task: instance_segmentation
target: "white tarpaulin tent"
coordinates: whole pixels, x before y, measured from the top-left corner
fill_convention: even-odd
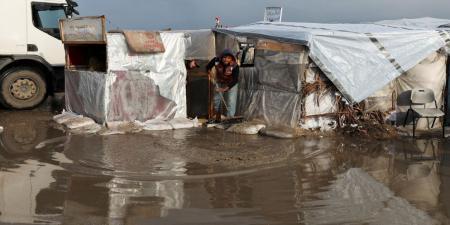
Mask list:
[[[186,118],[186,78],[187,74],[184,62],[185,53],[189,41],[183,32],[164,32],[160,34],[165,48],[165,53],[145,54],[138,54],[130,52],[123,33],[107,33],[107,67],[106,72],[102,72],[87,70],[66,70],[65,88],[66,92],[66,107],[67,111],[91,117],[96,121],[100,123],[116,121],[133,121],[137,120],[142,122],[153,119],[160,119],[169,120],[175,118]]]
[[[272,23],[268,22],[259,22],[248,25],[218,30],[223,33],[228,33],[236,36],[259,37],[264,37],[284,42],[298,43],[309,47],[309,56],[350,102],[360,102],[373,94],[438,50],[450,44],[449,28],[444,26],[450,24],[450,20],[427,18],[422,19],[391,21],[383,21],[375,23],[361,24],[329,24],[281,22]]]

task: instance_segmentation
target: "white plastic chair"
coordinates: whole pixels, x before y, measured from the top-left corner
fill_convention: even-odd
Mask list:
[[[415,139],[416,122],[416,118],[420,119],[421,118],[433,118],[433,122],[431,128],[434,127],[435,122],[437,118],[440,118],[442,125],[442,129],[443,137],[445,137],[445,122],[444,120],[445,114],[442,110],[438,108],[437,102],[434,93],[431,89],[423,88],[412,89],[410,107],[407,112],[404,122],[405,127],[410,112],[412,112],[413,120],[413,136]],[[435,103],[435,108],[427,108],[426,105],[433,102]],[[423,108],[413,108],[413,106],[423,106]],[[429,123],[428,123],[428,127],[430,130]]]

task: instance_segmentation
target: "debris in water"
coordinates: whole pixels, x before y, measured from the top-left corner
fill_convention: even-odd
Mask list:
[[[51,139],[41,142],[35,146],[35,149],[41,149],[49,145],[57,143],[64,142],[67,140],[67,136],[61,136],[63,137],[59,137]]]

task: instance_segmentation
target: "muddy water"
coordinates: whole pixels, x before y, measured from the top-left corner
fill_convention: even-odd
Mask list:
[[[449,142],[438,139],[406,139],[393,141],[360,140],[346,137],[302,138],[295,140],[281,140],[256,136],[244,136],[225,133],[219,130],[197,129],[112,136],[87,136],[66,134],[52,125],[48,112],[10,112],[0,114],[0,124],[6,128],[1,136],[0,159],[0,224],[190,224],[194,225],[209,224],[419,224],[449,224],[450,208],[450,175]]]

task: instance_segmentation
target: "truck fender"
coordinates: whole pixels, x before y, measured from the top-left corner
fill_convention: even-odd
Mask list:
[[[10,56],[0,57],[0,71],[1,71],[8,65],[17,61],[25,60],[29,60],[34,61],[40,64],[46,68],[50,73],[53,73],[54,72],[52,66],[43,58],[39,56],[33,55],[14,55]]]

